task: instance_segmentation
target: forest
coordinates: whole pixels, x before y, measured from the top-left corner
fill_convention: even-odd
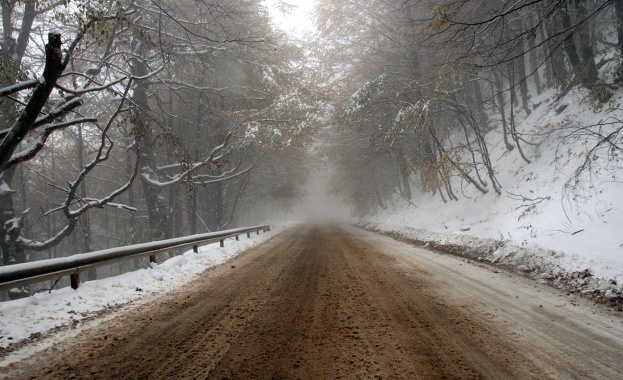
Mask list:
[[[334,171],[329,190],[353,206],[353,217],[365,217],[398,201],[409,203],[419,193],[431,193],[448,203],[460,202],[466,187],[484,194],[504,194],[487,134],[499,134],[508,153],[529,164],[542,141],[549,138],[586,140],[586,150],[567,187],[570,193],[590,182],[593,174],[605,167],[620,173],[621,131],[620,105],[616,96],[623,81],[623,0],[426,0],[316,0],[314,8],[315,31],[301,40],[276,27],[267,6],[260,1],[60,0],[30,1],[2,0],[2,35],[0,39],[0,213],[2,266],[258,223],[287,210],[302,199],[316,161],[327,161]],[[549,90],[559,99],[574,91],[606,116],[589,125],[570,120],[526,130],[517,127],[538,105],[532,100]],[[92,270],[83,279],[92,280],[103,274]],[[287,16],[288,1],[279,1],[278,6]],[[28,295],[36,289],[25,289],[11,297]],[[136,267],[145,264],[138,261],[125,265]],[[564,109],[553,107],[551,113],[562,113]]]
[[[319,53],[335,64],[335,79],[341,91],[334,120],[340,129],[333,153],[343,177],[334,185],[351,196],[357,213],[364,215],[374,208],[384,208],[387,200],[398,197],[411,200],[414,185],[421,191],[436,194],[445,202],[458,201],[465,186],[475,188],[479,193],[503,193],[485,136],[492,133],[501,135],[506,150],[527,163],[532,161],[526,150],[533,151],[550,135],[564,140],[578,137],[589,141],[586,159],[570,182],[582,182],[596,167],[593,156],[605,150],[608,162],[615,165],[621,152],[619,104],[613,101],[623,75],[621,70],[623,3],[619,1],[577,1],[415,1],[323,2],[319,10],[319,31],[331,43],[322,46]],[[545,122],[532,131],[518,129],[517,124],[539,106],[531,100],[550,90],[556,92],[554,103],[572,91],[579,91],[595,110],[608,110],[608,118],[593,125],[579,125],[573,119],[552,126]],[[564,109],[552,109],[551,114],[560,114]]]

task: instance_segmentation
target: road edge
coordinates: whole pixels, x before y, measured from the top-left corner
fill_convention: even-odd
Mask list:
[[[615,280],[595,277],[588,269],[581,271],[570,272],[557,265],[554,260],[548,260],[547,256],[554,257],[558,253],[544,249],[544,256],[526,255],[523,248],[502,240],[484,239],[471,236],[467,239],[456,241],[447,240],[445,241],[426,238],[433,235],[427,231],[401,226],[400,231],[380,224],[368,222],[361,222],[352,224],[359,228],[391,237],[397,240],[445,254],[459,257],[515,273],[525,277],[571,294],[575,294],[623,315],[623,293]],[[495,254],[501,249],[505,250],[503,254]]]

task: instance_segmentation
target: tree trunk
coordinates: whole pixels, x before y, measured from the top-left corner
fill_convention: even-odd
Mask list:
[[[132,161],[135,153],[130,150],[127,150],[125,168],[127,177],[130,178],[134,170],[134,166]],[[136,199],[135,188],[136,187],[132,186],[128,189],[128,202],[129,206],[134,207],[138,207]],[[131,212],[128,222],[128,231],[136,232],[137,227],[136,212]],[[127,136],[129,132],[124,128]]]
[[[141,177],[141,181],[142,185],[148,212],[150,237],[155,241],[166,239],[170,230],[169,225],[169,219],[167,213],[167,206],[163,195],[161,189],[153,185],[143,177]]]
[[[19,236],[20,230],[20,226],[13,224],[16,219],[14,204],[14,191],[11,187],[15,173],[14,167],[4,171],[0,176],[0,182],[5,189],[5,191],[0,192],[0,221],[2,228],[2,239],[0,239],[0,247],[2,250],[2,265],[8,265],[26,262],[23,249],[15,243],[15,239]]]
[[[521,156],[528,164],[532,162],[524,155],[519,139],[518,133],[515,126],[514,111],[514,104],[513,99],[515,95],[514,91],[510,90],[511,101],[509,102],[510,106],[510,113],[509,118],[510,130],[510,134],[513,139],[518,150]],[[509,68],[509,75],[511,83],[511,89],[513,86],[513,72]]]
[[[9,265],[27,262],[26,254],[23,248],[15,242],[20,233],[21,227],[12,222],[16,220],[14,204],[13,190],[10,191],[4,191],[0,192],[0,224],[3,238],[0,241],[0,247],[2,254],[2,265]],[[15,168],[10,168],[0,174],[0,183],[5,188],[10,188],[15,172]],[[7,298],[14,299],[28,297],[30,294],[28,287],[22,287],[19,292],[10,292]]]
[[[198,233],[197,226],[197,206],[198,188],[194,186],[188,187],[188,192],[186,200],[187,206],[187,215],[188,225],[190,229],[189,234],[193,235]],[[195,161],[197,161],[199,156],[199,150],[196,148],[194,153]]]
[[[404,156],[402,148],[400,148],[398,152],[398,162],[400,173],[400,179],[402,183],[402,193],[403,197],[409,201],[412,199],[412,194],[410,186],[409,176],[409,172],[408,163]]]
[[[168,236],[170,229],[166,203],[162,188],[150,181],[159,179],[156,167],[156,158],[153,149],[153,134],[147,116],[149,108],[146,89],[144,83],[138,82],[134,89],[132,98],[133,102],[136,106],[134,118],[135,131],[134,133],[138,138],[140,166],[140,170],[139,174],[148,213],[151,240],[160,240],[164,239]],[[135,72],[137,76],[146,76],[148,71],[145,63],[141,61],[135,60]]]
[[[553,50],[552,35],[551,31],[553,30],[552,26],[555,22],[555,20],[551,20],[545,23],[542,27],[539,28],[539,32],[541,37],[541,40],[545,42],[544,49],[544,64],[545,72],[544,70],[545,86],[546,88],[550,88],[554,87],[555,83],[555,76],[554,72],[555,68],[555,59],[554,54],[558,52]]]
[[[515,147],[509,142],[508,135],[509,128],[507,122],[505,111],[505,100],[502,79],[501,75],[499,75],[494,71],[495,82],[498,88],[493,88],[492,91],[497,94],[498,104],[498,109],[500,113],[502,123],[503,131],[503,135],[505,146],[508,151],[512,151]],[[493,99],[494,105],[495,103],[495,99]]]
[[[528,37],[529,57],[529,61],[530,65],[528,68],[528,73],[529,71],[534,79],[535,89],[538,96],[541,92],[541,79],[539,73],[539,69],[540,63],[538,57],[537,51],[541,51],[541,48],[536,48],[536,42],[537,34]]]
[[[548,34],[547,38],[548,58],[547,62],[550,63],[551,71],[555,84],[561,87],[565,85],[569,78],[569,72],[565,63],[563,51],[565,48],[563,42],[563,49],[559,49],[559,43],[562,37],[554,37],[561,33],[563,21],[558,18],[555,18],[546,24],[545,30]]]
[[[43,79],[35,88],[31,94],[29,100],[18,118],[5,136],[0,145],[0,172],[6,169],[6,165],[16,149],[26,136],[33,126],[35,121],[46,104],[51,93],[64,69],[62,62],[61,39],[61,35],[50,33],[48,36],[48,44],[46,44],[46,62],[43,74]]]
[[[583,22],[579,28],[578,33],[583,65],[582,66],[582,74],[581,79],[583,86],[590,89],[594,86],[598,79],[598,71],[595,62],[595,57],[592,45],[590,30],[590,24],[586,20],[588,16],[588,11],[586,7],[586,0],[576,0],[578,22]]]
[[[527,78],[525,44],[522,40],[518,45],[519,50],[517,54],[518,58],[516,59],[515,66],[516,74],[515,78],[516,78],[515,84],[518,80],[522,106],[526,114],[526,115],[530,115],[531,111],[529,105],[529,92]],[[519,26],[522,31],[523,29],[523,22],[519,19]]]
[[[90,220],[89,211],[80,216],[79,221],[80,230],[82,233],[82,239],[83,245],[82,249],[83,253],[92,252]],[[82,126],[78,124],[78,134],[77,149],[78,167],[84,167],[85,163],[84,143],[82,130]],[[83,279],[87,281],[97,280],[97,273],[96,268],[91,268],[83,274]],[[85,181],[82,181],[79,186],[79,194],[82,198],[86,198],[86,186]]]
[[[223,181],[218,181],[212,185],[213,189],[215,208],[214,222],[216,230],[221,230],[224,222],[223,218],[224,216],[224,208],[223,185]]]
[[[581,60],[579,55],[577,49],[573,34],[563,36],[565,39],[563,45],[565,53],[566,53],[573,70],[576,74],[580,73],[581,69]],[[561,10],[562,22],[563,30],[567,30],[571,29],[572,25],[567,2],[563,1],[561,4]]]
[[[197,228],[197,189],[192,189],[187,200],[187,214],[188,222],[190,230],[190,234],[193,235],[198,233]]]
[[[488,118],[484,107],[484,103],[481,86],[479,81],[481,80],[475,79],[470,82],[471,86],[470,85],[475,101],[479,119],[478,121],[481,128],[487,131],[488,123]]]
[[[27,261],[26,253],[22,247],[15,242],[22,228],[10,222],[16,218],[14,203],[14,193],[12,189],[15,167],[4,169],[5,164],[20,143],[46,102],[58,77],[62,71],[60,46],[61,42],[60,34],[48,34],[48,43],[46,47],[46,63],[43,74],[44,79],[51,80],[47,86],[38,86],[31,96],[35,102],[28,101],[28,115],[25,110],[20,116],[15,114],[14,101],[9,98],[3,98],[0,107],[0,129],[11,128],[11,123],[16,120],[11,131],[3,140],[0,148],[3,152],[0,167],[0,184],[6,185],[6,191],[0,191],[0,230],[2,234],[0,241],[0,248],[2,256],[2,265],[21,263]],[[29,41],[36,12],[36,2],[24,2],[24,8],[17,41],[13,39],[12,18],[16,2],[1,1],[3,36],[0,43],[0,69],[3,75],[0,75],[0,86],[6,86],[16,83],[24,55]],[[8,294],[10,298],[28,296],[29,292]]]
[[[179,193],[183,193],[183,188],[182,191],[178,192],[178,188],[183,186],[181,185],[179,186],[174,186],[169,189],[169,205],[171,220],[170,224],[172,228],[171,235],[173,237],[179,237],[183,236],[183,225],[182,210],[181,203],[178,197]]]

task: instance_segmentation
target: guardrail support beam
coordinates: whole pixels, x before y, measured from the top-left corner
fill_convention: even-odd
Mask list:
[[[70,280],[71,288],[75,290],[78,289],[80,282],[80,273],[70,274]]]

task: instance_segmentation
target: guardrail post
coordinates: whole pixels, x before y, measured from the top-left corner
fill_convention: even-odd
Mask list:
[[[239,235],[236,235],[235,237],[236,241],[239,241]]]
[[[150,255],[149,258],[150,263],[156,263],[156,256],[154,255]]]
[[[220,247],[224,247],[224,239],[221,239],[220,242]]]
[[[194,253],[198,253],[198,245],[194,245],[193,247],[193,251]]]
[[[260,230],[257,230],[256,233],[258,236],[260,234]]]
[[[250,238],[250,232],[247,232],[247,237]]]
[[[79,286],[80,282],[80,277],[79,273],[75,273],[70,275],[70,282],[72,289],[76,290]]]

